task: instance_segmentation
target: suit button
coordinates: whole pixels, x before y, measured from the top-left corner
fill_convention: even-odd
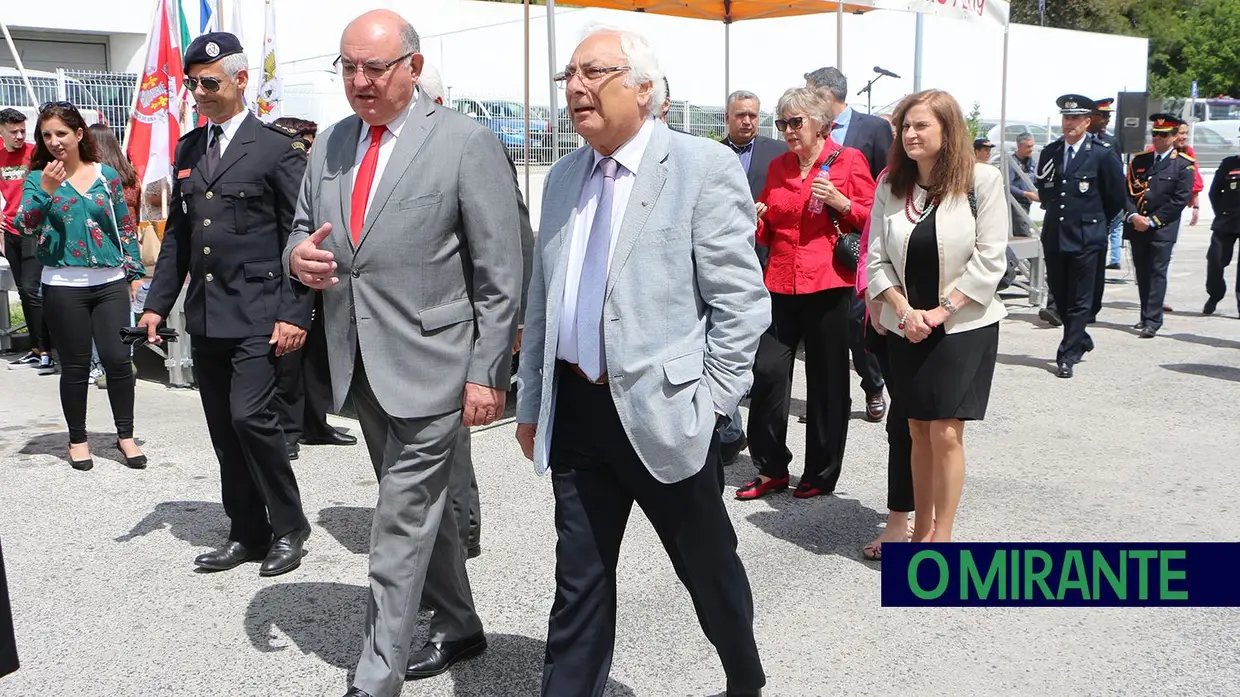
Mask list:
[[[275,277],[274,272],[270,271],[268,271],[267,275],[269,279],[274,279]]]
[[[353,278],[357,278],[361,276],[360,270],[355,269],[351,271],[351,275]]]
[[[240,191],[242,192],[239,192],[239,197],[241,198],[245,198],[246,195],[244,191]]]
[[[208,245],[203,248],[203,254],[206,255],[210,255],[211,253],[211,249]]]
[[[211,224],[211,220],[209,219],[204,219],[203,224],[204,227],[209,227]]]
[[[1059,219],[1061,221],[1065,220],[1063,219],[1065,218],[1061,216]]]
[[[208,282],[212,282],[214,277],[213,278],[213,274],[209,273],[208,272],[205,276],[205,280]]]
[[[208,201],[209,200],[213,199],[213,192],[210,191],[206,192],[205,197]]]

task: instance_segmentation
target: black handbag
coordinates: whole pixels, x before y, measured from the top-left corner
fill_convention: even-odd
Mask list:
[[[856,270],[860,261],[860,233],[855,231],[844,233],[841,228],[835,211],[829,205],[826,209],[837,232],[837,238],[834,253],[834,259],[837,264]],[[830,155],[824,164],[830,167],[841,152],[842,148]]]

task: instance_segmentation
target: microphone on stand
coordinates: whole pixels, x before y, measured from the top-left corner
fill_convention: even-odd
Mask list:
[[[898,79],[901,77],[899,75],[878,66],[875,66],[873,69],[875,73],[882,75]]]

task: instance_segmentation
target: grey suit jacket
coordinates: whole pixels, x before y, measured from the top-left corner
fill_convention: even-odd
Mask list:
[[[716,411],[730,415],[752,383],[751,369],[760,337],[770,322],[770,301],[753,248],[756,214],[744,174],[732,150],[712,140],[676,133],[658,122],[639,167],[611,262],[603,311],[604,341],[609,388],[628,438],[650,473],[660,482],[672,483],[686,479],[702,469],[716,424]],[[583,147],[554,164],[546,180],[520,361],[517,421],[538,424],[534,463],[539,473],[546,472],[557,384],[556,355],[568,254],[581,192],[593,168],[594,150]]]
[[[348,225],[356,155],[363,122],[353,115],[333,125],[319,137],[311,153],[284,262],[287,272],[290,250],[326,221],[332,223],[332,232],[321,248],[334,253],[340,282],[322,293],[334,400],[338,409],[348,395],[359,351],[373,390],[385,412],[396,418],[423,418],[460,409],[465,382],[508,388],[522,284],[522,249],[514,171],[493,132],[463,115],[420,96],[410,112],[371,201],[359,245],[355,248]],[[295,280],[290,280],[296,289],[308,290]]]

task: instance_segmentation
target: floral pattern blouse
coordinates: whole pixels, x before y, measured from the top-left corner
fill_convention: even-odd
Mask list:
[[[51,196],[41,188],[42,170],[30,171],[24,183],[22,201],[14,221],[19,234],[38,237],[37,257],[44,266],[87,268],[124,268],[127,280],[142,279],[147,272],[142,264],[135,223],[126,202],[122,183],[116,171],[106,165],[101,165],[102,175],[107,184],[97,178],[85,194],[81,194],[66,180]]]

